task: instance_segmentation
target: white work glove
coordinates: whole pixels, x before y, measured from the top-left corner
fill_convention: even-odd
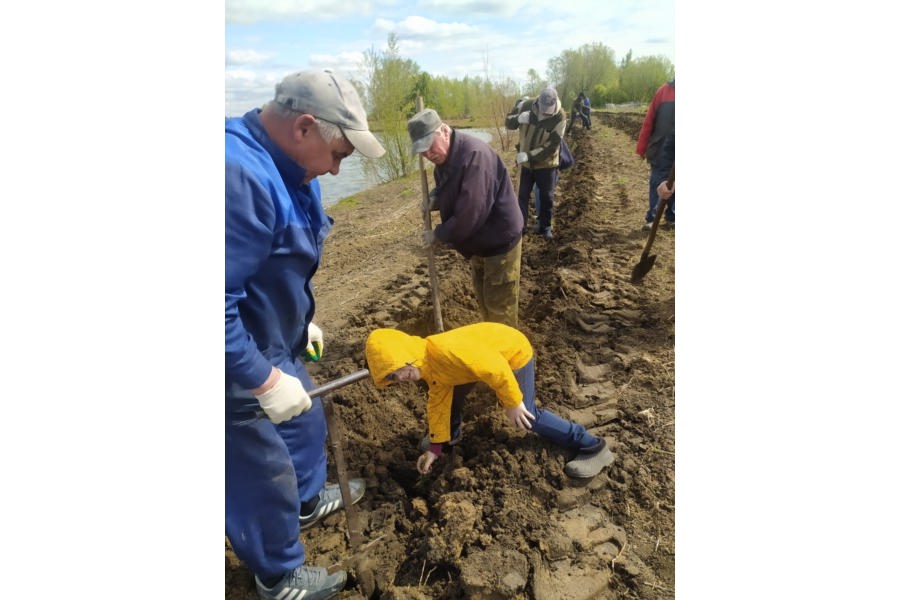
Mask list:
[[[427,249],[428,248],[434,245],[436,241],[436,237],[434,231],[430,229],[423,231],[423,248]]]
[[[528,162],[529,158],[527,153],[525,152],[519,152],[516,156],[516,164],[519,165]]]
[[[424,475],[429,473],[434,462],[438,457],[437,455],[429,451],[425,451],[417,460],[416,466],[419,473]]]
[[[305,352],[305,359],[318,362],[323,354],[324,346],[323,331],[313,323],[310,323],[308,327],[308,343]]]
[[[517,119],[520,124],[525,124],[529,123],[530,117],[530,111],[526,111],[519,114],[518,119]]]
[[[311,399],[298,378],[278,370],[279,376],[274,385],[267,391],[256,396],[257,400],[272,422],[277,424],[286,421],[303,413],[311,408]]]
[[[530,421],[535,419],[534,415],[529,412],[525,407],[524,402],[520,402],[516,407],[505,409],[507,418],[511,425],[518,427],[525,430],[530,430],[532,427]]]

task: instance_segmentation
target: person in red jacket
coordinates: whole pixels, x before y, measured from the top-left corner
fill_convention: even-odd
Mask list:
[[[661,182],[667,179],[669,166],[661,164],[661,150],[666,139],[675,129],[675,80],[673,79],[659,87],[651,101],[639,134],[636,151],[639,156],[647,159],[651,167],[649,186],[649,208],[645,216],[644,229],[650,229],[655,216],[659,198],[657,188]],[[666,206],[665,217],[667,226],[674,226],[675,218],[675,198],[673,193]]]

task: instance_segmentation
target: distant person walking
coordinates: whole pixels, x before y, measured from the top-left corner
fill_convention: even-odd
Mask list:
[[[649,208],[645,216],[643,228],[650,229],[655,216],[659,198],[657,186],[668,177],[668,167],[663,167],[660,162],[660,150],[668,135],[674,131],[675,123],[675,80],[673,79],[659,87],[651,101],[639,134],[636,151],[639,156],[647,159],[650,164],[651,169],[649,181]],[[675,198],[673,194],[666,206],[665,217],[667,226],[674,226],[675,218]]]
[[[580,99],[580,106],[578,114],[582,121],[583,126],[587,129],[591,129],[591,106],[590,101],[583,91],[579,93],[578,99]]]

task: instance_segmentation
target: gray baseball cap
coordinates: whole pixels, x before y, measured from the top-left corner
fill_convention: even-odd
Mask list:
[[[552,114],[556,112],[556,108],[558,97],[556,90],[552,87],[548,87],[543,90],[539,96],[538,101],[542,114]]]
[[[427,108],[414,115],[408,122],[407,126],[410,137],[413,143],[412,150],[414,154],[418,154],[427,150],[432,144],[435,132],[440,128],[442,121],[437,112],[433,109]]]
[[[348,80],[328,70],[305,70],[286,76],[276,87],[274,101],[293,111],[311,114],[318,118],[338,126],[357,151],[370,158],[378,158],[386,152],[375,136],[369,131],[366,114],[356,89]]]

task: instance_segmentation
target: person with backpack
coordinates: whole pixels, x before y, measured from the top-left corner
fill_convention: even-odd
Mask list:
[[[552,220],[553,198],[558,176],[558,168],[560,164],[560,145],[566,130],[566,115],[563,109],[556,90],[551,87],[546,87],[535,101],[526,100],[507,115],[505,123],[508,130],[519,130],[519,150],[516,156],[516,164],[520,166],[518,201],[523,218],[523,234],[528,224],[531,192],[536,183],[540,196],[540,204],[535,231],[548,241],[552,239]]]

